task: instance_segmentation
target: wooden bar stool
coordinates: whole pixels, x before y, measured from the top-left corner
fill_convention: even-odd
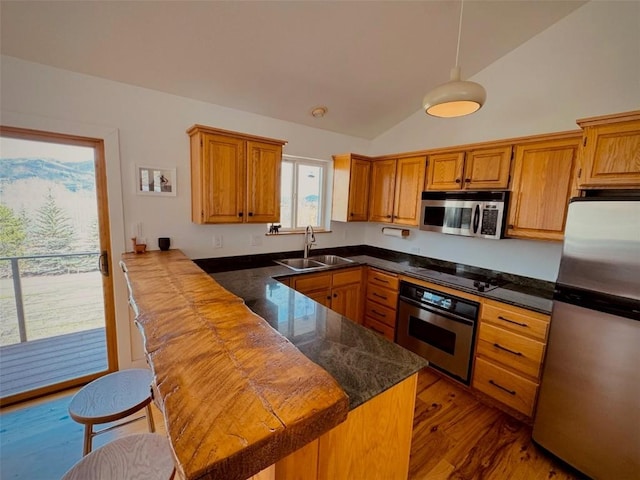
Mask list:
[[[61,480],[123,480],[127,479],[146,480],[169,480],[173,478],[175,472],[172,454],[167,438],[161,435],[153,433],[144,433],[127,436],[117,439],[99,448],[83,458],[77,463],[63,476]]]
[[[86,385],[75,394],[69,405],[68,410],[72,419],[84,425],[84,442],[83,455],[87,455],[92,450],[92,440],[94,436],[143,418],[144,415],[98,431],[94,431],[93,425],[117,421],[125,418],[145,408],[149,431],[156,432],[151,410],[151,391],[152,373],[146,369],[129,369],[112,373],[97,379]]]

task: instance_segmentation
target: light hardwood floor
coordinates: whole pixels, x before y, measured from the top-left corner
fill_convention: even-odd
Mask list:
[[[554,461],[531,442],[531,428],[513,419],[495,408],[484,405],[458,385],[425,368],[419,375],[409,476],[411,480],[460,480],[505,479],[540,480],[544,479],[574,480],[582,477]],[[5,408],[0,411],[0,479],[49,480],[57,479],[81,457],[82,445],[82,426],[69,418],[67,408],[70,398],[77,389]],[[94,439],[94,449],[120,436],[146,431],[146,421],[139,421],[98,436]],[[165,433],[161,412],[154,408],[154,415],[157,431]],[[362,479],[376,478],[369,472],[364,472]]]

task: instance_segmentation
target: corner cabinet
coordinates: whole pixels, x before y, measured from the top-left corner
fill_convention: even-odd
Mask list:
[[[507,189],[509,185],[512,146],[501,146],[465,151],[458,151],[429,154],[428,161],[427,190],[448,191],[466,189]]]
[[[578,183],[579,188],[599,188],[604,187],[635,188],[640,187],[640,111],[582,119],[577,122],[584,130],[581,154],[582,175]]]
[[[516,145],[513,171],[512,190],[506,236],[512,237],[549,240],[563,240],[569,198],[576,193],[573,188],[577,166],[577,154],[581,139],[578,132],[572,137],[563,139],[545,140],[520,145]]]
[[[369,186],[371,163],[369,158],[353,154],[333,155],[334,163],[333,187],[332,220],[344,222],[355,221],[367,221],[369,204]]]
[[[199,125],[195,125],[186,132],[190,135],[191,168],[192,222],[199,224],[228,223],[259,223],[278,222],[280,218],[280,178],[282,155],[282,147],[286,141],[253,136],[241,133],[227,131]]]
[[[371,170],[371,180],[369,214],[369,221],[405,225],[419,225],[419,199],[424,187],[426,156],[413,156],[404,158],[373,160]]]

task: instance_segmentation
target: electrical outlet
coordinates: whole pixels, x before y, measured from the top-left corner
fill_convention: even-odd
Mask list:
[[[261,246],[262,244],[262,235],[256,234],[258,235],[251,235],[250,240],[250,245],[253,246]]]
[[[223,238],[221,234],[214,234],[213,237],[213,247],[216,248],[222,248],[223,244]]]

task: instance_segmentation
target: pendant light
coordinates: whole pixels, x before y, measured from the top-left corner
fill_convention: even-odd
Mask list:
[[[451,70],[450,77],[450,81],[435,88],[426,95],[423,100],[423,107],[426,113],[432,116],[439,117],[456,117],[470,114],[481,108],[486,98],[486,93],[484,88],[477,83],[469,81],[460,81],[460,69],[458,62],[462,23],[462,19],[464,0],[462,0],[461,5],[455,67]]]

